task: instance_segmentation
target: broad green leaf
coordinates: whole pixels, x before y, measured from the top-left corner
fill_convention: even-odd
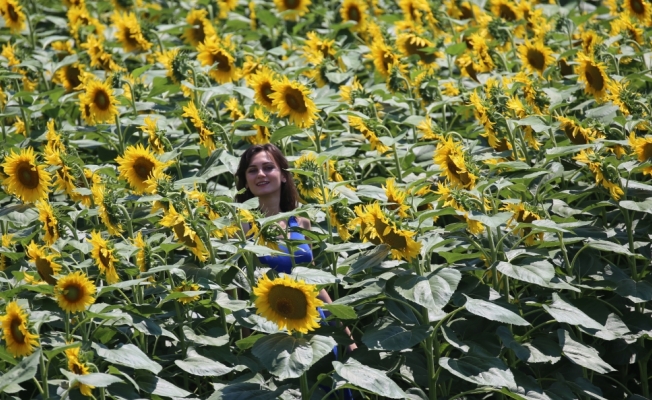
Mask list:
[[[648,198],[642,202],[637,202],[629,200],[624,200],[619,203],[619,206],[626,209],[634,211],[642,212],[652,214],[652,198]]]
[[[586,328],[600,330],[604,329],[604,326],[593,319],[576,307],[563,300],[557,293],[552,293],[553,302],[549,306],[544,304],[543,307],[555,320],[561,323],[567,323],[573,325],[580,325]]]
[[[166,380],[146,372],[146,374],[139,375],[136,380],[142,390],[153,395],[163,396],[170,398],[181,398],[188,397],[191,393],[181,388]]]
[[[458,270],[450,268],[439,268],[427,276],[433,295],[433,299],[436,307],[440,309],[447,305],[458,286],[462,276]]]
[[[452,374],[466,381],[482,386],[489,386],[499,388],[505,387],[509,389],[516,389],[516,385],[513,374],[509,368],[499,358],[483,358],[468,356],[457,359],[443,357],[439,359],[439,365],[444,368]]]
[[[413,327],[409,329],[387,318],[378,323],[370,329],[366,330],[362,337],[364,344],[371,350],[401,351],[413,347],[425,339],[432,331],[432,327],[426,325]]]
[[[331,313],[335,318],[343,320],[354,320],[358,318],[357,313],[356,315],[355,309],[349,306],[336,304],[324,304],[323,309]]]
[[[427,308],[433,308],[437,307],[434,300],[431,286],[429,281],[426,277],[417,275],[405,275],[397,278],[394,282],[394,289],[404,298]]]
[[[275,390],[268,389],[260,383],[248,382],[241,382],[227,385],[223,385],[213,394],[206,400],[276,400],[280,398],[280,395],[288,389],[289,385],[279,387]],[[218,386],[218,384],[214,384],[214,386]]]
[[[45,356],[49,359],[50,359],[63,352],[66,350],[75,348],[80,347],[82,343],[80,342],[75,342],[63,346],[57,347],[52,350],[46,351],[44,351]]]
[[[291,378],[298,378],[316,362],[328,353],[336,344],[333,338],[315,335],[309,341],[304,337],[299,338],[283,333],[276,333],[257,340],[253,347],[252,352],[272,374],[276,376],[279,380],[283,380]],[[329,351],[323,352],[324,348],[323,343]]]
[[[498,271],[512,278],[531,283],[544,287],[550,287],[549,281],[554,278],[555,274],[553,265],[544,260],[545,261],[538,261],[525,265],[516,265],[505,262],[499,262],[496,268]]]
[[[100,357],[101,357],[112,363],[136,369],[142,369],[150,371],[155,374],[157,374],[162,370],[162,366],[148,358],[146,354],[141,351],[138,347],[132,344],[126,344],[117,349],[106,349],[93,342],[92,346]]]
[[[593,348],[578,342],[572,339],[568,331],[559,328],[558,335],[560,346],[562,347],[563,355],[575,363],[584,367],[592,370],[601,374],[605,374],[616,370],[613,367],[601,359],[598,352]]]
[[[618,285],[616,289],[616,293],[630,300],[635,303],[641,303],[646,302],[652,300],[652,285],[646,281],[641,281],[637,282],[631,279],[625,279],[618,282]]]
[[[256,335],[251,335],[243,339],[236,341],[236,346],[241,350],[245,350],[252,347],[258,340],[264,337],[266,337],[266,335],[262,334],[254,334]]]
[[[369,251],[363,255],[358,257],[356,261],[352,265],[348,272],[347,271],[347,276],[351,276],[370,268],[378,266],[389,254],[391,249],[388,245],[382,244]]]
[[[35,377],[38,369],[38,366],[41,355],[41,349],[37,348],[33,354],[24,358],[15,366],[9,370],[0,377],[0,393],[2,393],[13,386],[25,381],[30,380]]]
[[[541,120],[541,118],[536,116],[530,116],[520,120],[516,123],[521,126],[530,126],[534,131],[538,133],[549,130],[551,127]]]
[[[382,371],[362,364],[350,357],[345,364],[337,361],[332,362],[334,368],[338,375],[351,384],[375,394],[383,397],[395,399],[406,399],[406,393],[392,380]]]
[[[586,244],[586,246],[592,248],[603,251],[613,252],[619,254],[630,256],[636,256],[639,258],[644,258],[643,256],[632,254],[626,246],[622,245],[612,242],[604,240],[596,240],[590,239]]]
[[[68,371],[64,369],[60,369],[61,373],[62,373],[68,378],[70,387],[74,386],[77,382],[88,385],[98,387],[106,387],[112,384],[122,382],[124,381],[118,377],[114,375],[103,373],[91,373],[84,375],[78,375]]]
[[[477,315],[490,320],[511,324],[524,326],[530,324],[518,315],[511,311],[496,304],[487,301],[471,298],[464,294],[467,300],[465,304],[466,310],[473,314]]]
[[[270,143],[276,143],[282,139],[286,137],[301,133],[304,131],[295,125],[288,125],[276,130],[272,134],[270,138]]]
[[[337,277],[326,271],[314,268],[300,267],[295,267],[289,276],[297,280],[304,280],[306,284],[321,285],[335,283],[339,280]]]
[[[466,43],[462,42],[463,43],[459,43],[448,46],[445,51],[448,55],[455,56],[461,54],[465,51],[467,47]]]
[[[177,366],[184,371],[196,376],[222,376],[232,371],[232,368],[230,368],[217,361],[211,359],[200,355],[193,351],[191,356],[189,351],[189,356],[183,360],[176,360],[174,361]]]
[[[183,329],[184,335],[186,339],[199,345],[205,345],[218,347],[223,346],[229,343],[229,336],[221,330],[222,335],[218,337],[214,337],[203,335],[196,334],[189,326],[185,325],[184,324]]]

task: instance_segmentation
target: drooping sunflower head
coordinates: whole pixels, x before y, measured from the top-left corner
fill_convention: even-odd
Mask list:
[[[4,4],[0,4],[0,13],[3,17],[5,21],[5,25],[9,28],[12,34],[15,34],[21,32],[25,28],[26,24],[26,16],[21,7],[16,0],[4,0]]]
[[[182,281],[181,284],[173,288],[171,292],[177,292],[181,293],[186,292],[196,292],[200,290],[200,286],[197,284],[192,282]],[[185,297],[181,297],[177,298],[177,301],[183,304],[187,304],[196,301],[200,299],[200,294],[190,294]]]
[[[350,231],[351,221],[356,218],[356,214],[349,208],[345,200],[335,203],[329,207],[329,212],[331,217],[331,221],[335,224],[338,234],[342,241],[347,241],[350,239],[351,235]]]
[[[475,185],[477,177],[472,171],[470,171],[464,156],[464,152],[460,143],[456,143],[452,138],[448,138],[440,143],[436,148],[433,159],[439,166],[442,171],[441,176],[445,177],[455,187],[462,187],[468,189],[472,189]]]
[[[603,63],[594,61],[594,58],[583,53],[578,53],[578,64],[576,68],[576,72],[578,76],[578,81],[582,81],[585,82],[585,89],[586,93],[592,94],[598,102],[601,102],[607,94],[607,89],[610,79],[606,72],[606,67]]]
[[[541,42],[533,42],[527,41],[518,48],[519,53],[522,64],[528,71],[537,73],[542,76],[545,69],[554,63],[554,58],[552,55],[552,50],[546,46]]]
[[[0,321],[2,325],[3,335],[7,350],[12,354],[14,358],[23,356],[27,356],[33,353],[35,347],[39,347],[39,335],[31,333],[28,329],[28,319],[27,314],[17,302],[13,301],[8,304],[5,310],[5,314],[0,317]]]
[[[362,98],[366,97],[366,93],[363,86],[355,75],[350,85],[344,85],[340,86],[340,95],[343,100],[351,104],[354,104],[356,98]]]
[[[645,137],[637,137],[635,132],[632,132],[628,138],[630,146],[631,146],[637,156],[638,162],[646,162],[652,159],[652,137],[647,136]]]
[[[507,21],[512,22],[521,19],[522,17],[521,13],[517,6],[509,0],[491,0],[491,12],[497,17],[499,17]]]
[[[422,63],[427,64],[435,63],[436,55],[425,50],[425,49],[433,47],[433,43],[428,40],[413,33],[401,33],[397,39],[397,46],[406,57],[417,55]]]
[[[279,12],[283,12],[284,19],[291,20],[298,20],[302,16],[309,12],[309,7],[311,3],[311,0],[273,0]]]
[[[560,127],[564,132],[569,139],[573,144],[586,144],[590,143],[596,139],[596,135],[592,129],[582,126],[574,117],[570,117],[558,116],[557,119],[561,123]]]
[[[77,271],[63,277],[57,281],[55,288],[55,296],[60,308],[65,311],[74,313],[84,311],[95,302],[94,294],[96,293],[96,288],[92,281],[81,271]]]
[[[119,165],[118,168],[121,177],[127,180],[137,194],[146,193],[151,193],[146,182],[151,177],[155,170],[164,168],[166,164],[158,160],[148,147],[146,150],[141,143],[136,146],[129,146],[125,151],[124,157],[119,156],[115,159]]]
[[[68,369],[72,372],[77,375],[86,375],[90,373],[88,366],[84,363],[80,357],[80,347],[70,348],[64,351],[67,359],[68,365]],[[89,385],[80,383],[76,383],[74,387],[79,387],[81,394],[87,397],[91,397],[94,386]]]
[[[256,297],[255,304],[257,308],[257,314],[261,315],[268,320],[277,324],[280,330],[286,328],[289,332],[297,331],[305,334],[319,327],[319,314],[316,308],[324,304],[317,298],[318,290],[316,286],[307,284],[302,280],[297,281],[286,275],[282,278],[269,279],[265,274],[258,282],[253,292]]]
[[[157,119],[149,116],[144,118],[144,125],[138,128],[148,135],[148,142],[149,146],[155,153],[160,155],[164,153],[166,148],[165,135],[165,131],[158,128]]]
[[[411,231],[397,228],[393,223],[387,231],[382,236],[383,243],[389,245],[391,249],[390,251],[393,259],[397,260],[402,259],[408,261],[418,257],[422,244],[412,239],[417,234]]]
[[[283,117],[288,115],[291,122],[302,128],[308,128],[312,126],[317,116],[318,110],[313,101],[309,96],[311,91],[304,85],[298,82],[292,82],[285,76],[283,80],[275,82],[272,86],[273,93],[268,96],[272,99],[272,104],[278,111],[279,116]]]
[[[340,9],[340,15],[343,21],[351,21],[357,24],[349,28],[352,30],[353,31],[365,32],[367,25],[367,11],[368,7],[365,1],[359,0],[344,0]]]
[[[106,227],[109,234],[112,235],[118,236],[122,233],[123,229],[121,222],[121,218],[122,214],[119,209],[117,203],[118,196],[116,191],[100,182],[98,182],[93,184],[91,191],[93,202],[98,209],[98,213],[102,222]]]
[[[293,172],[294,179],[298,190],[302,198],[306,200],[315,200],[319,198],[321,194],[318,174],[320,174],[320,166],[318,162],[315,153],[307,152],[302,155],[293,163],[296,170],[304,171],[309,174],[305,174],[300,172]]]
[[[190,65],[190,61],[187,55],[187,51],[179,48],[173,48],[157,54],[158,54],[158,61],[166,67],[167,75],[173,82],[178,83],[188,78],[188,76]]]
[[[146,272],[152,267],[153,263],[153,253],[151,248],[148,244],[143,237],[142,232],[139,232],[133,240],[134,245],[138,248],[138,252],[136,254],[136,264],[141,272]]]
[[[170,203],[169,208],[159,223],[163,226],[171,228],[178,242],[183,243],[200,261],[204,262],[208,257],[208,252],[202,240],[197,233],[183,215],[177,212],[173,204]]]
[[[100,271],[100,273],[106,276],[107,283],[112,284],[119,282],[120,279],[115,266],[118,260],[114,254],[114,250],[112,246],[109,242],[102,238],[101,233],[93,230],[89,242],[93,247],[91,254]]]
[[[26,250],[26,253],[30,259],[35,265],[40,277],[50,285],[55,285],[57,281],[54,276],[58,275],[61,270],[61,265],[54,261],[55,256],[54,254],[48,255],[46,249],[37,245],[32,241]]]
[[[202,9],[198,10],[191,10],[186,17],[186,21],[189,26],[184,32],[182,36],[185,42],[195,47],[204,42],[205,39],[209,37],[217,34],[214,27],[207,17],[209,11]]]
[[[39,219],[43,224],[44,236],[44,240],[46,244],[50,245],[54,244],[59,237],[59,233],[58,220],[52,207],[47,201],[39,201],[37,204],[37,208],[39,212]]]
[[[20,153],[16,153],[12,150],[11,154],[6,157],[5,161],[2,165],[6,176],[4,183],[7,187],[7,192],[16,196],[24,202],[35,202],[39,200],[47,198],[50,186],[50,175],[45,169],[44,165],[37,163],[36,156],[32,148],[22,149]]]
[[[0,235],[0,245],[5,248],[9,250],[13,250],[12,241],[13,235],[8,233]],[[9,257],[5,256],[4,254],[0,254],[0,271],[4,271],[10,264],[11,261]]]
[[[373,62],[376,69],[383,77],[387,77],[389,74],[389,67],[394,63],[399,62],[399,58],[395,52],[383,41],[377,41],[374,41],[370,48],[371,52],[367,57],[372,59]]]

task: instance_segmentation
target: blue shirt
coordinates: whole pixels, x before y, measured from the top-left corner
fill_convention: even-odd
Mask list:
[[[279,245],[279,250],[289,255],[286,256],[282,255],[267,255],[258,257],[259,261],[273,269],[278,273],[283,273],[290,274],[292,271],[292,258],[289,254],[289,249],[283,245]],[[294,264],[308,263],[313,260],[313,255],[309,244],[303,243],[296,246],[292,246],[294,250]],[[299,224],[295,216],[291,216],[288,221],[288,226],[290,233],[289,240],[295,240],[300,241],[305,240],[305,236],[299,232],[297,232],[295,228],[299,227]]]

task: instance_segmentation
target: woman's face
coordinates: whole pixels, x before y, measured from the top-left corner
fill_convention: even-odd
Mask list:
[[[273,158],[266,151],[259,151],[252,159],[246,171],[246,182],[247,186],[254,196],[259,197],[259,196],[272,194],[276,192],[280,192],[282,182],[285,182],[282,172]]]

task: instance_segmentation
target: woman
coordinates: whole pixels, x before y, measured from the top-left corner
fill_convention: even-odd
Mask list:
[[[236,174],[236,187],[239,191],[246,190],[236,196],[236,201],[244,202],[254,197],[259,198],[259,209],[267,217],[296,209],[299,201],[299,196],[291,174],[288,171],[289,165],[287,160],[280,150],[272,144],[250,146],[242,155]],[[305,243],[294,247],[294,260],[289,256],[259,256],[259,261],[280,273],[291,273],[293,264],[313,262],[313,257],[310,245]],[[304,235],[291,229],[297,227],[309,230],[311,226],[310,220],[297,216],[292,216],[287,221],[278,221],[283,229],[290,229],[289,240],[305,241]],[[328,304],[333,302],[326,290],[322,289],[318,295],[319,299]],[[279,246],[281,251],[289,253],[288,249],[284,246]],[[349,351],[356,349],[356,344],[349,345]],[[345,328],[346,333],[350,335],[349,328]]]

